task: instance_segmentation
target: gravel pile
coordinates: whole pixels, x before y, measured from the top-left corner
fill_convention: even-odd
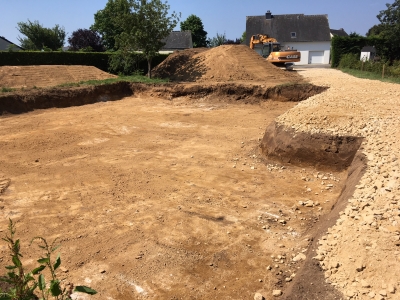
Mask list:
[[[400,103],[400,85],[355,78],[336,70],[328,69],[308,69],[301,73],[314,84],[328,86],[328,90],[301,103],[278,118],[278,123],[283,124],[299,132],[324,133],[335,135],[349,135],[365,137],[360,150],[367,156],[367,169],[348,204],[335,224],[319,241],[319,247],[316,257],[325,273],[326,281],[336,287],[349,299],[400,299],[400,227],[400,170],[399,166],[400,132],[400,117],[397,109]]]

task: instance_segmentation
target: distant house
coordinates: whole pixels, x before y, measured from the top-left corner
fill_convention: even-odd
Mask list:
[[[250,16],[246,17],[246,44],[249,45],[251,36],[257,34],[265,34],[278,40],[281,44],[282,48],[296,49],[301,52],[301,61],[295,64],[329,64],[331,40],[331,34],[327,15],[312,15],[296,14],[274,15],[268,11],[264,16]]]
[[[373,46],[366,46],[361,49],[361,51],[360,60],[366,62],[364,61],[374,60],[374,59],[376,55],[376,48]]]
[[[331,38],[335,36],[345,37],[349,36],[348,35],[344,30],[343,28],[338,29],[340,30],[330,29]]]
[[[0,51],[8,51],[10,46],[12,46],[12,51],[19,51],[24,49],[16,45],[2,36],[0,36]]]
[[[191,31],[172,31],[169,36],[162,41],[167,44],[161,49],[160,53],[171,53],[175,51],[176,50],[182,50],[186,49],[193,48],[193,44]]]

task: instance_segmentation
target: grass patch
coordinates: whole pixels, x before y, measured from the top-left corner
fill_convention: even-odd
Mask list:
[[[346,68],[342,68],[341,71],[348,74],[358,78],[374,80],[378,80],[383,82],[387,82],[400,84],[400,78],[392,77],[388,77],[382,78],[382,75],[380,74],[375,73],[371,72],[358,70]]]
[[[14,91],[15,89],[12,88],[2,87],[1,90],[2,93],[5,93]]]
[[[101,80],[95,80],[83,81],[76,83],[67,83],[56,86],[59,87],[77,87],[87,85],[91,85],[95,86],[100,85],[110,84],[118,82],[122,82],[143,83],[147,83],[149,84],[156,83],[160,84],[169,82],[165,79],[151,78],[151,79],[146,76],[138,75],[132,75],[130,76],[120,76],[117,78],[112,78]]]

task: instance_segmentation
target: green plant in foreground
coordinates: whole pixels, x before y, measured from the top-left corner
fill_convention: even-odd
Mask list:
[[[41,299],[46,300],[50,299],[63,300],[70,300],[72,292],[79,292],[92,295],[98,293],[94,290],[85,286],[76,286],[74,290],[71,284],[68,289],[60,284],[63,281],[57,278],[56,271],[61,265],[61,259],[59,254],[53,262],[51,256],[60,246],[55,246],[57,239],[49,245],[45,239],[41,237],[37,237],[33,238],[30,245],[35,241],[39,242],[38,246],[44,250],[44,256],[36,261],[41,265],[26,274],[20,258],[22,257],[20,250],[20,240],[14,238],[16,230],[15,225],[10,218],[8,228],[8,234],[2,239],[8,243],[8,247],[11,253],[11,257],[12,265],[6,266],[7,271],[7,275],[0,277],[0,281],[6,282],[9,286],[8,291],[0,292],[0,300],[27,300],[38,299],[35,293],[35,289],[39,289],[41,295]],[[41,272],[47,268],[50,272],[51,276],[51,280],[47,283],[45,277]]]

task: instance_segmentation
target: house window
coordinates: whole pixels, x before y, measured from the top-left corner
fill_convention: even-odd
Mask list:
[[[291,38],[296,38],[296,32],[291,32]]]

